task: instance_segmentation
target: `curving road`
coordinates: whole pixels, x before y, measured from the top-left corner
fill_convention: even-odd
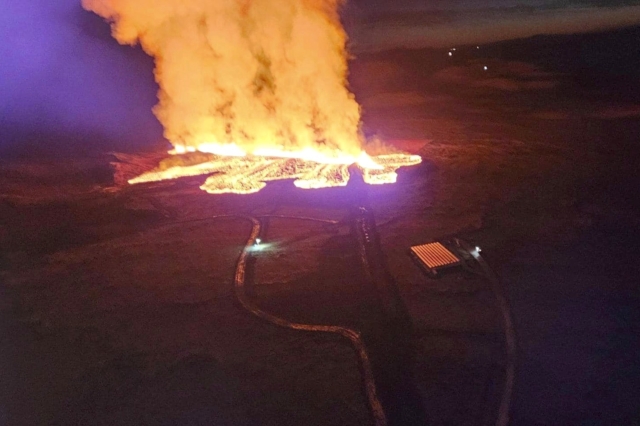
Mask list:
[[[310,332],[317,332],[337,334],[349,339],[357,354],[363,379],[365,391],[375,426],[387,426],[387,419],[378,396],[369,357],[361,335],[358,331],[344,327],[336,326],[303,324],[291,322],[262,310],[250,300],[246,293],[245,280],[247,262],[251,255],[251,249],[255,244],[262,228],[261,223],[257,217],[238,215],[230,215],[226,216],[217,216],[213,218],[235,218],[247,220],[252,224],[251,233],[237,261],[234,279],[234,289],[236,297],[242,306],[252,314],[272,324],[285,328]],[[338,222],[304,217],[272,216],[278,218],[315,221],[329,223],[336,223]]]
[[[490,284],[491,289],[494,295],[503,320],[505,344],[507,364],[505,370],[504,384],[497,415],[496,426],[507,426],[509,422],[509,417],[516,373],[517,353],[517,347],[515,330],[509,302],[501,285],[498,277],[482,257],[478,250],[463,240],[456,239],[461,248],[465,250],[477,261]]]
[[[262,229],[260,218],[268,218],[311,221],[337,225],[338,221],[296,216],[270,215],[253,216],[247,215],[214,216],[212,219],[228,218],[245,220],[251,223],[252,227],[249,237],[237,261],[234,279],[234,292],[242,307],[255,316],[277,326],[295,330],[337,334],[349,339],[357,354],[367,400],[375,426],[387,426],[388,420],[378,395],[371,362],[361,333],[350,328],[338,326],[305,324],[291,322],[262,310],[249,298],[246,292],[245,280],[247,264],[252,255],[252,247],[254,247]],[[389,287],[389,274],[380,258],[379,243],[371,213],[368,209],[360,207],[352,224],[359,244],[360,256],[366,271],[380,296],[383,308],[391,316],[397,315],[393,292]],[[485,277],[489,280],[503,317],[507,358],[504,387],[499,405],[496,426],[506,426],[509,421],[509,414],[514,383],[517,346],[515,340],[515,334],[508,301],[495,274],[477,251],[466,242],[456,239],[460,247],[469,253],[479,264]]]

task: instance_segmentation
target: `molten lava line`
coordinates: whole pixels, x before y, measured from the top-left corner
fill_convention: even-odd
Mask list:
[[[348,167],[352,164],[357,164],[362,171],[365,182],[373,185],[395,183],[397,179],[397,168],[418,164],[422,161],[418,155],[393,154],[370,157],[364,154],[359,157],[340,157],[329,160],[321,155],[316,161],[305,158],[289,158],[281,153],[277,156],[226,156],[198,153],[199,157],[195,164],[188,164],[192,160],[188,154],[172,156],[171,161],[163,162],[155,169],[129,180],[130,184],[168,180],[197,175],[211,175],[200,188],[211,194],[221,194],[225,193],[248,194],[258,192],[266,186],[266,182],[279,180],[294,179],[294,185],[299,188],[310,189],[346,186],[350,178]],[[309,153],[302,153],[301,157],[307,157]],[[301,153],[289,153],[293,156]]]

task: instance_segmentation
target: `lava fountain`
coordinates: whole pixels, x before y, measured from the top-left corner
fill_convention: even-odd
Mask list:
[[[371,157],[364,151],[359,106],[347,87],[347,37],[339,18],[339,0],[82,0],[83,6],[110,21],[114,37],[122,44],[140,44],[147,53],[155,58],[155,76],[160,88],[155,114],[164,127],[164,135],[173,145],[172,156],[161,163],[157,168],[130,180],[131,184],[205,174],[211,174],[201,188],[210,193],[250,193],[259,191],[270,180],[295,179],[294,184],[301,188],[316,188],[346,185],[349,179],[348,166],[356,163],[362,171],[365,182],[372,184],[394,183],[397,168],[420,163],[419,155],[390,154]]]

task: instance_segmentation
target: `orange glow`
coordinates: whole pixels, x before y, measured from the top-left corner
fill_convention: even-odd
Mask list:
[[[421,162],[419,157],[398,155],[371,158],[364,151],[360,107],[347,85],[348,64],[347,35],[340,21],[339,8],[343,0],[82,0],[83,6],[111,22],[113,36],[122,44],[139,44],[155,61],[155,79],[159,86],[158,103],[153,111],[163,126],[166,139],[172,142],[174,159],[165,161],[156,169],[130,180],[131,184],[190,176],[211,174],[201,188],[210,193],[255,193],[265,186],[265,182],[282,179],[293,179],[296,186],[302,188],[318,188],[346,185],[349,179],[348,165],[356,164],[362,169],[365,182],[376,184],[396,182],[396,168]]]
[[[340,186],[346,186],[350,178],[348,167],[355,163],[362,171],[365,182],[371,184],[382,184],[395,183],[397,178],[396,170],[401,167],[419,164],[421,160],[420,156],[403,154],[393,154],[371,157],[363,152],[357,157],[342,155],[331,156],[307,150],[292,152],[261,150],[246,156],[238,147],[228,144],[214,146],[209,144],[204,150],[211,155],[196,164],[181,164],[180,159],[145,173],[129,181],[130,184],[176,179],[182,177],[202,175],[211,175],[200,188],[205,191],[212,194],[234,193],[239,194],[248,194],[257,192],[266,186],[266,182],[278,180],[293,179],[296,187],[306,189],[313,189]],[[173,152],[178,158],[180,153],[190,152],[177,145]],[[212,154],[208,151],[232,153],[226,155]]]

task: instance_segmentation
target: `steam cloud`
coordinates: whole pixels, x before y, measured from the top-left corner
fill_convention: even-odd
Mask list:
[[[258,147],[295,151],[305,148],[314,148],[329,153],[344,153],[355,155],[361,152],[360,108],[346,86],[347,67],[346,36],[338,16],[339,0],[83,0],[83,6],[112,22],[113,35],[122,44],[140,44],[156,61],[156,79],[160,86],[159,103],[153,111],[165,128],[165,137],[175,145],[195,148],[204,143],[235,143],[249,153]]]

